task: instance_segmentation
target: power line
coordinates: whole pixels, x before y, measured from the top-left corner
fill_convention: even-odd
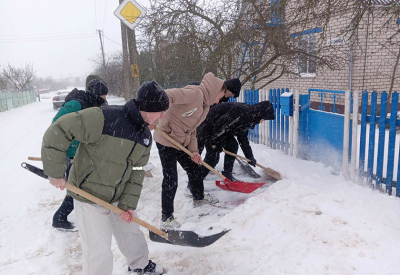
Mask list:
[[[92,35],[82,36],[69,37],[53,38],[40,39],[26,40],[18,40],[4,41],[0,41],[0,44],[9,43],[18,43],[35,42],[56,41],[63,40],[78,39],[87,38],[91,38],[97,36],[94,34],[90,34]]]
[[[95,0],[95,26],[97,30],[97,0]]]
[[[116,44],[120,45],[121,46],[123,45],[119,43],[114,41],[114,40],[111,39],[104,35],[104,31],[103,33],[103,37],[104,37],[109,40],[115,43]]]
[[[17,41],[32,40],[51,39],[58,39],[78,37],[85,36],[87,36],[96,35],[92,32],[88,33],[85,33],[65,35],[59,35],[61,34],[55,35],[36,36],[30,37],[20,37],[4,38],[0,38],[0,41],[14,41],[19,40]]]
[[[45,37],[61,36],[80,35],[93,34],[93,31],[90,29],[84,29],[86,30],[73,31],[57,32],[51,33],[41,34],[37,36],[21,35],[14,35],[12,36],[14,37],[10,38],[6,36],[0,36],[0,40],[2,39],[25,39],[31,38],[33,39]]]
[[[108,0],[106,0],[105,3],[104,14],[103,27],[103,29],[106,22],[107,18],[108,3]]]

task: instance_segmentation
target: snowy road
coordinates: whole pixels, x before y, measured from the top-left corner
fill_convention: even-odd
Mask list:
[[[217,242],[206,248],[192,248],[167,245],[149,242],[150,255],[153,260],[168,269],[168,274],[236,274],[400,274],[398,251],[400,247],[400,200],[354,184],[330,173],[331,169],[317,163],[298,160],[261,145],[254,145],[253,149],[257,160],[262,164],[278,170],[285,179],[270,185],[266,185],[251,194],[240,194],[219,190],[213,181],[218,178],[211,174],[206,180],[205,188],[229,206],[227,210],[208,207],[193,208],[190,199],[183,196],[187,178],[179,167],[180,184],[175,202],[175,214],[184,229],[195,230],[199,233],[214,232],[227,228],[232,230]],[[52,217],[66,193],[55,188],[46,181],[20,168],[21,162],[27,161],[27,156],[40,156],[41,139],[55,114],[50,98],[0,114],[0,274],[14,275],[27,274],[81,274],[81,252],[78,233],[62,233],[50,227]],[[141,218],[154,225],[159,226],[162,175],[156,147],[153,146],[151,158],[154,178],[146,178],[142,195],[138,208]],[[114,274],[128,274],[124,259],[114,242]],[[239,166],[235,166],[237,177],[243,180],[251,180],[242,175]],[[122,100],[113,98],[110,104],[122,104]],[[41,167],[41,162],[29,162]],[[68,219],[75,221],[73,212]]]

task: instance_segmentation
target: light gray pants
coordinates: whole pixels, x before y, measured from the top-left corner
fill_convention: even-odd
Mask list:
[[[89,204],[74,200],[75,211],[76,219],[81,241],[83,257],[83,275],[111,275],[113,267],[113,255],[111,249],[112,234],[113,235],[121,252],[126,258],[127,262],[131,269],[144,268],[148,263],[148,247],[144,235],[137,224],[133,222],[129,224],[122,220],[118,215],[103,207],[96,204]]]

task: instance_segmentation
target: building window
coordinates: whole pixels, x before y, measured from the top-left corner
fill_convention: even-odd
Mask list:
[[[301,55],[299,59],[298,68],[298,70],[301,76],[315,76],[316,74],[316,66],[315,57],[314,57],[307,55]],[[314,35],[304,35],[300,37],[299,45],[300,49],[307,53],[311,55],[316,55],[316,36]]]

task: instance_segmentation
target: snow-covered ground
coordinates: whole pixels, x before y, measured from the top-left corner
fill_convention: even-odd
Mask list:
[[[400,274],[400,267],[398,253],[400,246],[400,200],[347,181],[343,177],[333,175],[330,168],[318,163],[299,160],[261,145],[253,145],[255,156],[260,163],[279,171],[285,179],[275,183],[270,182],[251,194],[242,194],[224,191],[215,186],[216,175],[209,175],[204,187],[227,205],[229,209],[219,209],[208,206],[193,208],[190,199],[184,196],[187,178],[183,170],[179,168],[180,183],[175,201],[175,214],[184,229],[194,230],[199,233],[217,232],[223,229],[232,229],[229,233],[209,247],[195,248],[166,245],[148,241],[151,259],[168,269],[168,274],[274,274]],[[28,156],[40,156],[41,137],[55,115],[50,96],[36,103],[0,113],[0,261],[0,274],[81,274],[81,252],[78,233],[63,233],[51,228],[52,216],[64,198],[65,192],[54,188],[46,181],[20,168],[21,162],[26,162]],[[153,146],[151,158],[153,178],[145,178],[143,194],[138,207],[140,217],[147,222],[159,226],[162,172],[156,147]],[[113,241],[114,261],[114,274],[128,274],[124,258]],[[242,180],[253,180],[244,176],[240,167],[235,163],[236,176]],[[111,97],[110,104],[123,104],[123,100]],[[40,167],[41,162],[29,162]],[[74,212],[68,218],[75,221]],[[222,161],[216,168],[222,170]],[[209,214],[199,219],[199,215]],[[149,231],[143,229],[147,237]]]

